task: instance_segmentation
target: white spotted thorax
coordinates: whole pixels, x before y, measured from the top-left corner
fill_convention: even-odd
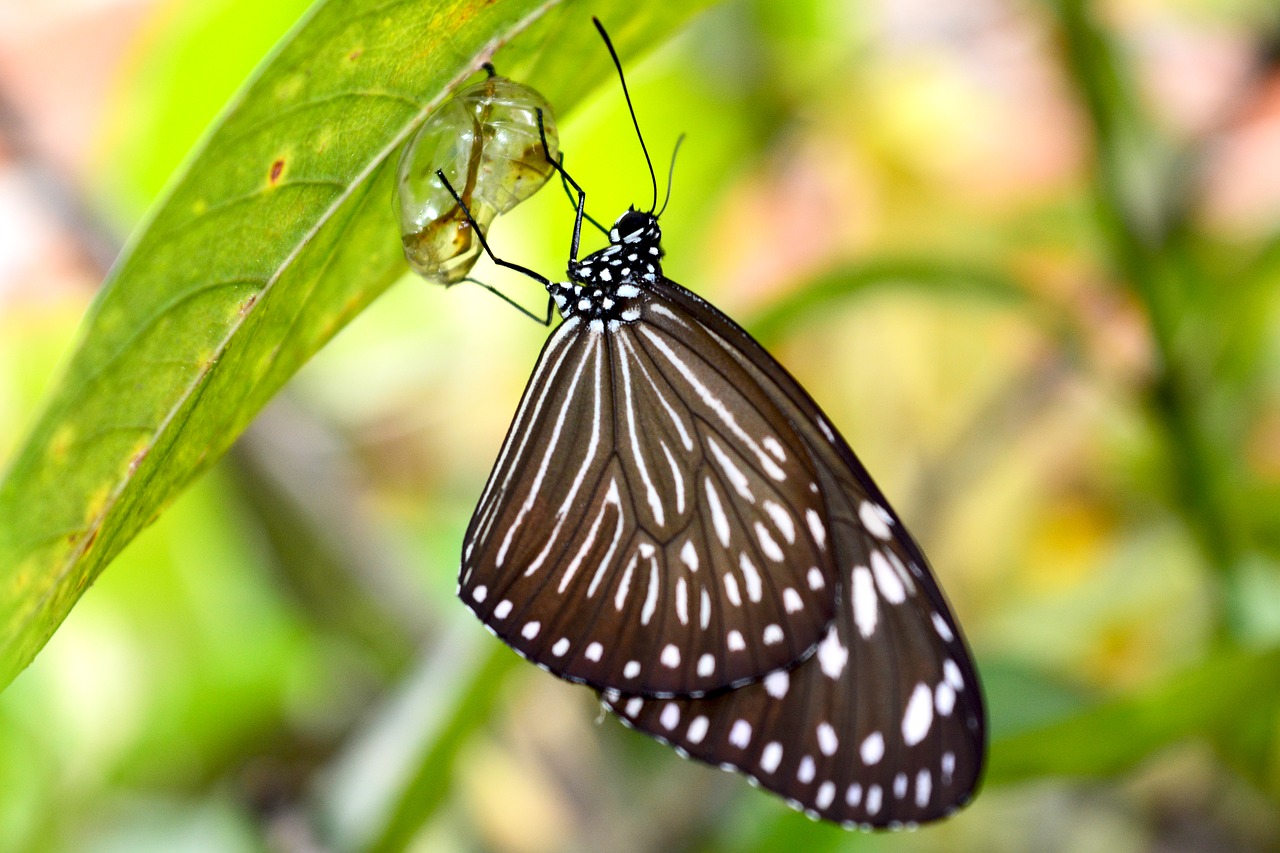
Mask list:
[[[632,208],[621,215],[609,232],[610,245],[579,261],[571,261],[568,268],[569,281],[549,284],[547,289],[564,319],[581,317],[592,332],[617,331],[622,324],[636,322],[641,316],[640,300],[644,286],[654,284],[661,276],[661,231],[655,215]]]

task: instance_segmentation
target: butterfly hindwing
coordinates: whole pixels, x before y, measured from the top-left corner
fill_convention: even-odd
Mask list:
[[[654,695],[695,695],[758,679],[811,653],[835,615],[836,560],[818,519],[825,508],[803,440],[750,370],[731,357],[707,361],[706,350],[659,324],[632,324],[606,334],[570,317],[552,336],[541,357],[466,537],[460,595],[482,620],[519,652],[561,676],[602,688]]]
[[[655,287],[655,321],[683,330],[684,335],[712,335],[722,351],[744,366],[796,421],[818,474],[818,485],[827,502],[821,519],[829,530],[839,570],[837,617],[815,654],[794,667],[769,674],[761,681],[707,697],[660,699],[606,692],[604,702],[631,726],[671,744],[698,759],[740,771],[817,817],[845,823],[879,826],[927,821],[944,816],[969,800],[980,776],[985,752],[985,716],[976,674],[958,627],[920,551],[858,461],[801,387],[747,334],[712,307],[670,281]]]

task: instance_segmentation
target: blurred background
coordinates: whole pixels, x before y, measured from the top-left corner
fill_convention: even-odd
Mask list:
[[[627,70],[638,112],[658,164],[686,131],[665,222],[666,272],[742,321],[800,378],[847,437],[928,552],[976,652],[992,706],[993,762],[987,790],[958,818],[907,835],[865,836],[811,823],[736,777],[691,763],[602,716],[588,691],[558,682],[513,657],[452,599],[461,537],[546,331],[476,287],[437,288],[406,277],[315,357],[220,465],[188,491],[102,575],[33,664],[0,697],[0,849],[43,851],[710,851],[819,850],[1262,851],[1280,848],[1280,102],[1280,12],[1270,0],[1062,0],[729,0]],[[0,460],[18,446],[112,258],[224,102],[308,4],[295,0],[0,0]],[[647,177],[613,79],[561,124],[561,143],[598,219],[649,199]],[[573,219],[563,196],[547,191],[496,224],[491,238],[506,257],[559,276]],[[476,273],[534,308],[543,305],[539,287],[481,264]]]

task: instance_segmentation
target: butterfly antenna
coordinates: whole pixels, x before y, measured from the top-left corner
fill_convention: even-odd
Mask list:
[[[672,191],[675,162],[681,145],[685,138],[685,134],[681,133],[675,144],[670,162],[666,195],[664,199],[662,207],[656,214],[656,218],[660,218],[664,212],[670,200]]]
[[[654,169],[644,141],[632,102],[629,95],[621,63],[617,53],[607,33],[598,18],[593,17],[593,21],[608,49],[618,73],[629,111],[650,173],[653,190],[653,202],[649,212],[652,213],[657,207],[658,186]]]

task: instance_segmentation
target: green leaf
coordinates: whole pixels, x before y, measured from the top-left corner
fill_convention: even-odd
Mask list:
[[[822,315],[838,302],[868,293],[896,289],[910,289],[936,297],[951,297],[1025,310],[1060,338],[1070,343],[1071,335],[1049,309],[1013,278],[993,269],[989,265],[914,258],[880,257],[853,262],[832,270],[756,315],[749,324],[756,337],[765,344],[783,338],[791,328],[806,317]]]
[[[1237,651],[1219,654],[1151,689],[1110,701],[1055,723],[1002,738],[994,744],[985,784],[995,785],[1054,775],[1102,778],[1121,774],[1169,744],[1198,736],[1216,745],[1245,775],[1263,782],[1275,753],[1273,745],[1280,719],[1280,649]],[[1242,715],[1242,708],[1255,710]]]
[[[536,86],[563,113],[596,84],[613,79],[608,57],[588,19],[594,11],[606,21],[624,60],[678,27],[700,4],[554,3],[546,0],[446,1],[321,0],[234,100],[110,276],[81,332],[80,344],[27,442],[0,485],[0,687],[32,659],[96,575],[187,483],[221,455],[258,410],[313,353],[405,271],[391,200],[396,150],[425,116],[494,54],[503,72]]]

